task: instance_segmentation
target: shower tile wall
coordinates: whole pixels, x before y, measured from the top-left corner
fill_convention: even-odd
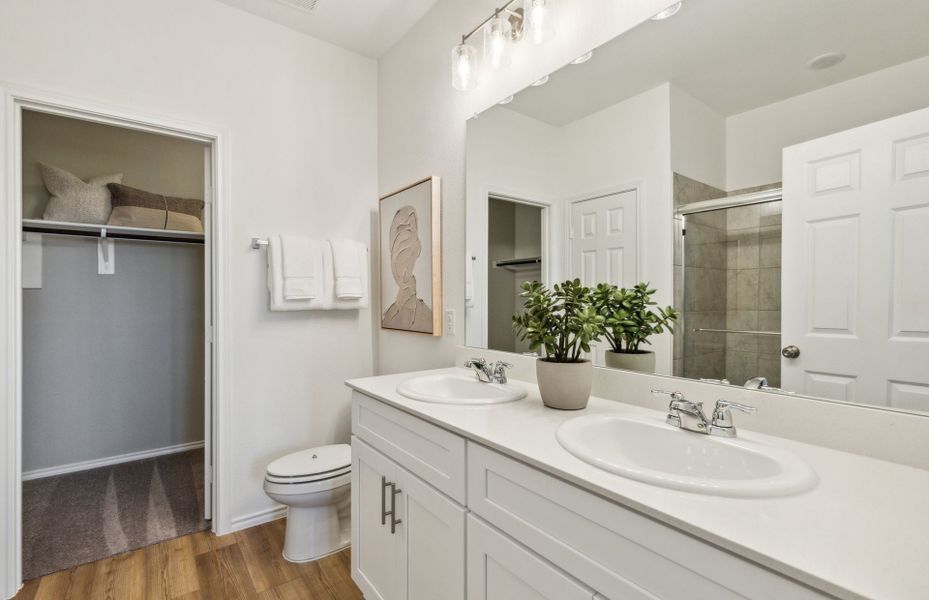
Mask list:
[[[727,296],[726,329],[780,331],[781,243],[781,202],[732,208],[726,211],[727,245]],[[725,376],[736,385],[756,376],[765,376],[771,386],[780,387],[780,338],[775,336],[727,334],[725,345]]]
[[[693,378],[722,378],[726,376],[726,340],[724,334],[691,331],[696,328],[726,329],[727,269],[727,223],[725,213],[718,211],[687,216],[685,237],[681,235],[682,219],[675,218],[675,307],[682,312],[682,321],[678,324],[674,339],[674,358],[673,371],[675,375]],[[675,206],[726,196],[725,191],[675,173],[674,178]],[[684,249],[686,244],[686,262]]]
[[[674,374],[690,378],[728,379],[738,386],[754,376],[765,376],[771,386],[778,387],[780,383],[780,337],[770,336],[693,332],[693,328],[738,329],[780,331],[781,206],[779,202],[688,215],[686,221],[686,236],[680,236],[683,220],[675,218],[675,285],[674,304],[683,314],[674,336]],[[675,206],[781,186],[777,183],[727,193],[711,186],[675,173],[674,178]]]

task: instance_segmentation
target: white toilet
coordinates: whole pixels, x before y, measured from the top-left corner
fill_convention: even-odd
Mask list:
[[[303,562],[312,561],[345,548],[350,542],[350,504],[351,448],[347,443],[313,448],[284,456],[268,464],[263,488],[270,498],[288,507],[287,511],[286,534],[283,552],[284,558],[292,562]]]

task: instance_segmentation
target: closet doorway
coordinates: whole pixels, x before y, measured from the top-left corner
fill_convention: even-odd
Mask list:
[[[16,391],[8,424],[12,472],[5,473],[16,500],[6,511],[7,551],[14,559],[5,579],[18,582],[213,526],[214,508],[217,345],[217,186],[219,135],[40,99],[7,96],[7,234],[14,240],[6,285],[12,310],[12,364],[7,364]]]

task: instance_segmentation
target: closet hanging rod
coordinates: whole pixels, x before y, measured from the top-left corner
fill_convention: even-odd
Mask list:
[[[24,232],[71,236],[88,237],[102,239],[116,239],[175,243],[204,244],[205,240],[203,233],[130,227],[113,226],[94,224],[61,222],[38,219],[23,219],[21,228]]]

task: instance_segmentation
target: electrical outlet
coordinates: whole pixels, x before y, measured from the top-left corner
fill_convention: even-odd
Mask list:
[[[455,313],[454,309],[449,309],[444,311],[444,332],[446,335],[450,335],[454,336],[456,333],[456,326]]]

